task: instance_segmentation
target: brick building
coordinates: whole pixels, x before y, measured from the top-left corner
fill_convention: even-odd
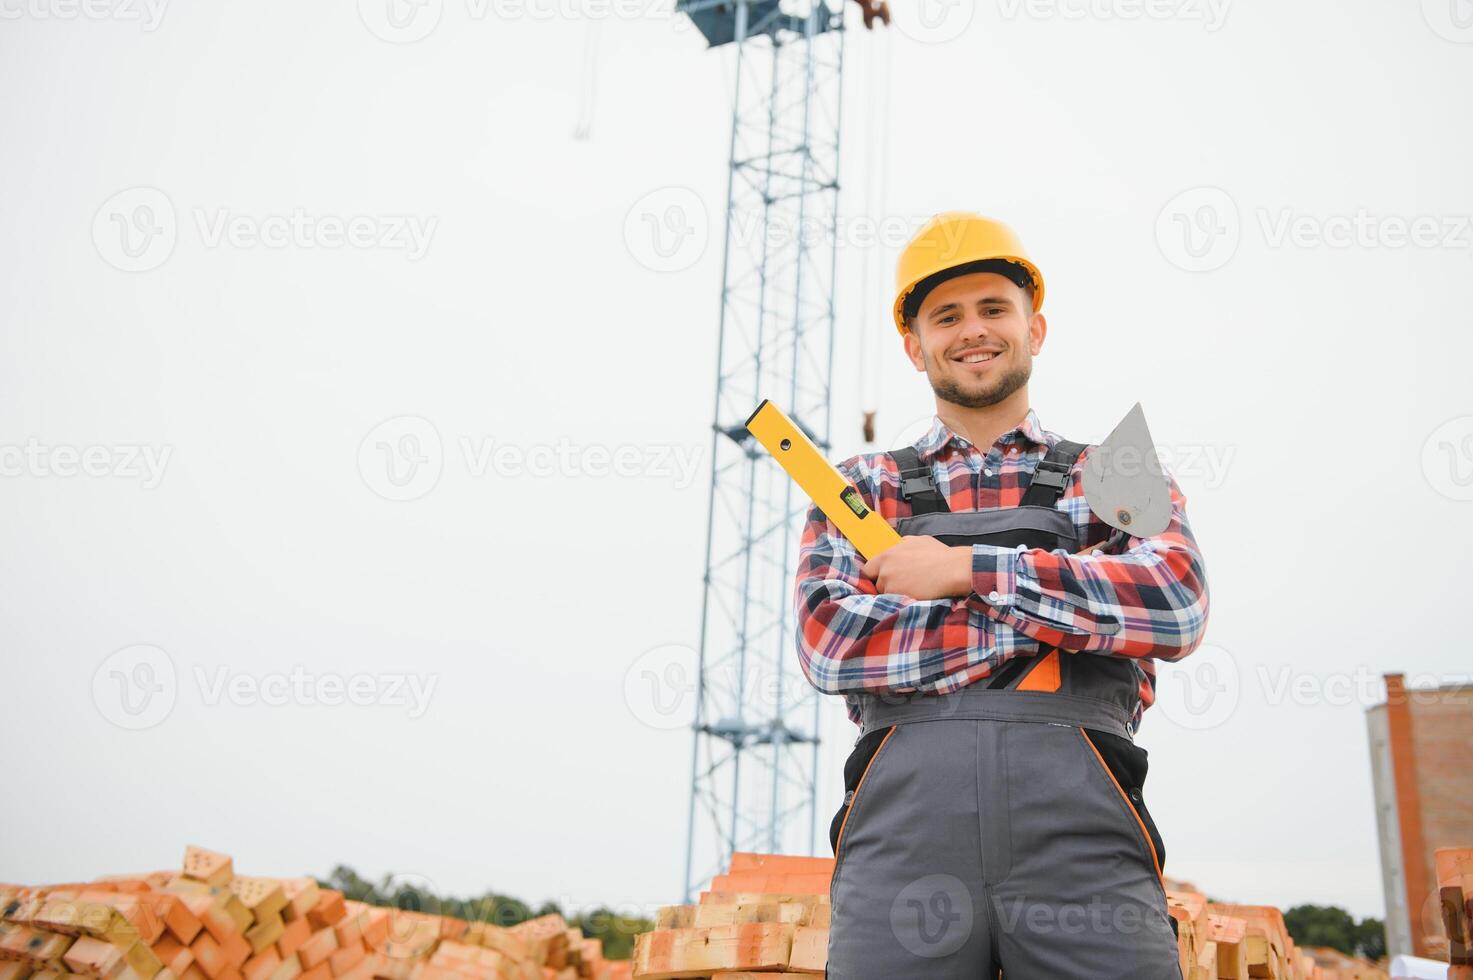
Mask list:
[[[1453,685],[1434,688],[1405,688],[1403,674],[1387,674],[1387,702],[1370,707],[1367,714],[1386,915],[1388,953],[1435,957],[1426,940],[1442,934],[1433,857],[1435,848],[1473,845],[1473,685]]]

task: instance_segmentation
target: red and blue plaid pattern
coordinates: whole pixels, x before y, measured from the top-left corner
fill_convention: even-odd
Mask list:
[[[1129,726],[1133,733],[1156,696],[1155,659],[1179,661],[1200,645],[1208,615],[1208,592],[1202,559],[1185,517],[1185,498],[1171,478],[1172,522],[1162,534],[1138,539],[1114,530],[1090,512],[1080,479],[1089,448],[1076,461],[1057,507],[1071,515],[1082,549],[1109,539],[1110,543],[1089,555],[974,544],[972,595],[930,601],[877,592],[874,582],[859,574],[864,560],[817,507],[811,505],[801,542],[795,593],[799,657],[807,680],[821,692],[847,695],[858,692],[949,693],[988,676],[1011,659],[1035,655],[1043,645],[1130,658],[1140,671],[1139,699]],[[1036,466],[1060,437],[1042,429],[1033,410],[985,453],[936,418],[916,447],[922,462],[930,462],[937,487],[953,512],[1019,505]],[[885,453],[870,453],[845,459],[838,467],[872,509],[893,525],[911,514],[910,504],[900,497],[898,467]],[[858,701],[848,697],[848,717],[859,723]]]

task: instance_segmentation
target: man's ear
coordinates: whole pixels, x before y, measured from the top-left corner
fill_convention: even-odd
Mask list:
[[[1044,315],[1040,313],[1034,313],[1030,321],[1029,329],[1030,345],[1030,353],[1036,357],[1040,352],[1047,334],[1047,324]]]
[[[917,371],[925,372],[925,362],[921,350],[920,342],[915,331],[915,323],[913,319],[904,336],[903,340],[906,354]]]

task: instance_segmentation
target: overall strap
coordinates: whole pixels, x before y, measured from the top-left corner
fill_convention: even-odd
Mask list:
[[[1038,506],[1053,507],[1067,486],[1070,472],[1085,445],[1061,439],[1039,463],[1020,502],[1020,506]],[[1057,648],[1043,643],[1037,655],[1011,659],[987,681],[987,690],[1011,690],[1035,666]]]
[[[1061,439],[1039,463],[1020,502],[1020,506],[1054,506],[1068,484],[1070,472],[1079,455],[1087,447],[1083,444]]]
[[[936,486],[930,464],[919,461],[919,455],[913,446],[891,451],[888,455],[895,460],[900,472],[900,493],[902,498],[910,502],[915,515],[934,513],[949,513],[949,507]]]

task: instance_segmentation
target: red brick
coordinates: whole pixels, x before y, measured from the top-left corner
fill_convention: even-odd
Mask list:
[[[361,944],[355,941],[349,945],[343,946],[332,953],[328,961],[330,969],[334,977],[340,977],[354,967],[364,959],[366,952]]]
[[[299,918],[286,923],[282,937],[277,942],[278,950],[283,959],[294,954],[311,935],[311,928],[305,918]]]
[[[343,918],[346,913],[343,896],[341,892],[330,890],[321,890],[316,904],[307,916],[308,921],[314,930],[334,925]]]
[[[190,945],[195,965],[213,980],[218,980],[230,966],[218,942],[207,932],[201,932]]]
[[[313,933],[297,952],[299,958],[305,971],[310,972],[317,966],[325,963],[330,956],[337,948],[336,936],[331,928],[323,928]]]
[[[241,972],[245,980],[267,980],[281,964],[281,957],[274,947],[269,947],[263,952],[249,958],[241,968]]]

